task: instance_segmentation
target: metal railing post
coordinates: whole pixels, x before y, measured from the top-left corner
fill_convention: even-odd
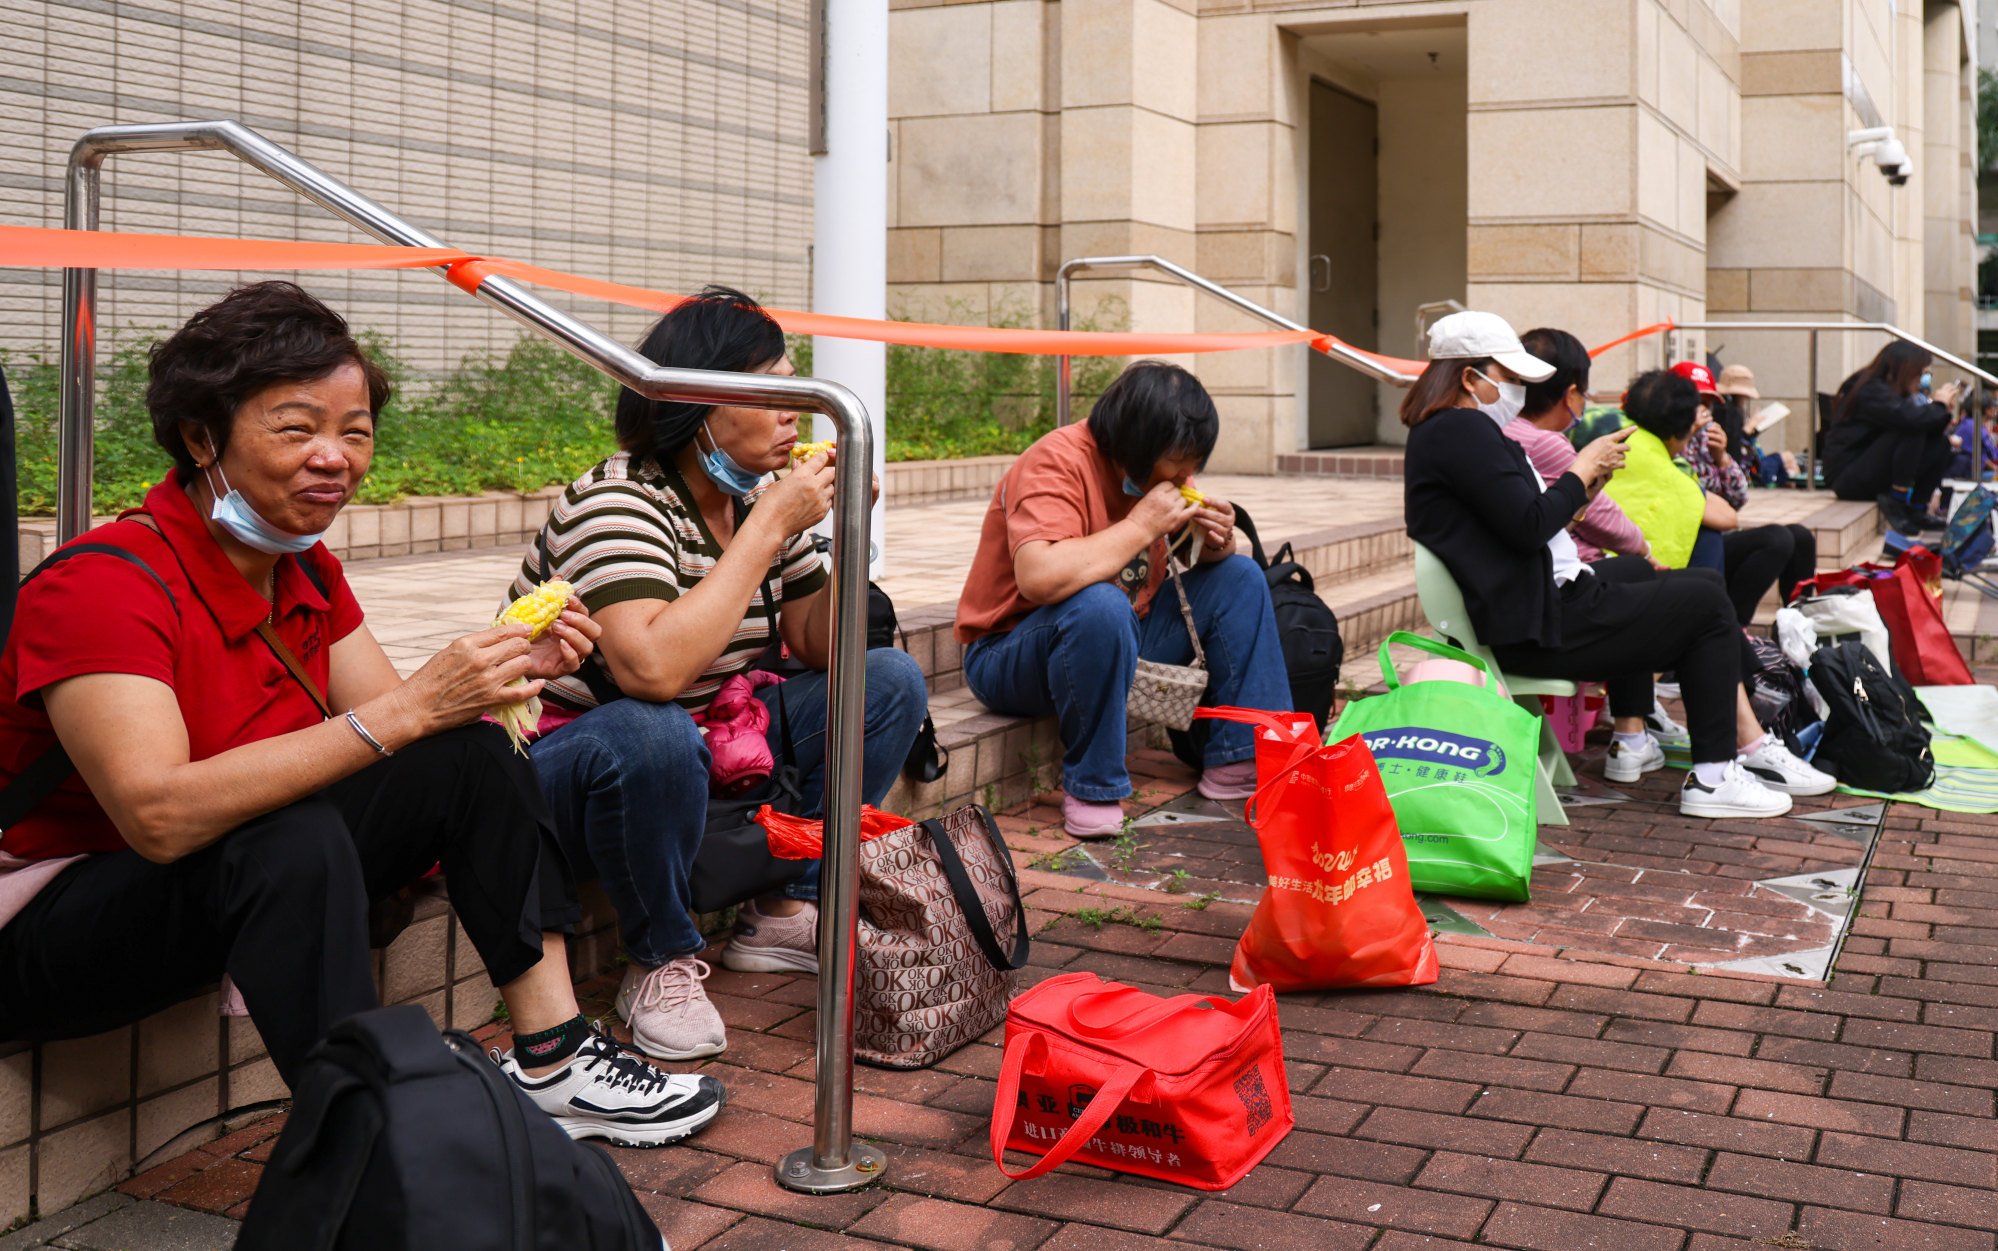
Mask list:
[[[1058,358],[1056,427],[1063,427],[1070,423],[1071,416],[1072,358],[1064,354]],[[1071,328],[1071,315],[1069,266],[1065,264],[1058,269],[1056,277],[1057,323],[1059,330],[1066,331]]]
[[[1089,269],[1153,269],[1219,299],[1268,324],[1283,329],[1311,333],[1310,327],[1277,313],[1179,265],[1155,255],[1134,255],[1072,258],[1060,265],[1056,276],[1057,318],[1060,329],[1069,329],[1070,306],[1069,301],[1070,275]],[[1333,341],[1325,354],[1375,379],[1407,387],[1415,377],[1389,368],[1342,344]],[[1059,358],[1057,386],[1057,425],[1067,425],[1071,417],[1070,362],[1067,356]]]
[[[1807,365],[1807,390],[1805,401],[1808,417],[1809,436],[1807,440],[1805,486],[1809,487],[1819,468],[1817,451],[1822,433],[1822,416],[1817,403],[1820,365],[1820,330],[1813,329],[1808,332]]]
[[[627,387],[652,399],[815,412],[830,417],[840,434],[841,450],[836,472],[831,595],[833,624],[826,739],[824,845],[820,904],[817,1072],[813,1142],[779,1161],[776,1180],[791,1189],[830,1194],[868,1184],[884,1174],[885,1156],[852,1138],[852,985],[856,932],[867,593],[873,434],[863,405],[842,385],[815,379],[663,368],[577,319],[552,307],[513,281],[494,276],[470,293]],[[224,150],[336,216],[386,243],[418,247],[444,247],[438,240],[235,121],[207,121],[104,127],[86,133],[71,151],[64,221],[71,227],[95,228],[98,217],[98,169],[105,156],[116,152]],[[58,473],[65,541],[88,526],[93,406],[95,270],[65,270],[63,392]]]

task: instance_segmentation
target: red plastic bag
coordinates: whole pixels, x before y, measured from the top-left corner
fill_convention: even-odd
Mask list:
[[[1039,1176],[1070,1160],[1208,1190],[1228,1189],[1264,1158],[1294,1125],[1274,995],[1264,986],[1236,1001],[1190,993],[1166,999],[1083,972],[1052,976],[1014,999],[1007,1012],[1005,1048],[989,1135],[994,1163],[1014,1180]],[[1042,1157],[1022,1172],[1007,1169],[1002,1153],[1008,1148]]]
[[[1970,685],[1974,680],[1945,622],[1931,584],[1941,584],[1941,558],[1922,545],[1915,545],[1901,553],[1893,570],[1873,572],[1872,588],[1875,605],[1888,629],[1894,662],[1910,685]]]
[[[1269,882],[1231,962],[1231,980],[1237,990],[1268,984],[1279,992],[1345,987],[1419,985],[1437,981],[1438,963],[1428,926],[1415,901],[1402,840],[1374,759],[1358,735],[1333,745],[1319,746],[1316,725],[1308,715],[1235,708],[1202,708],[1195,716],[1255,725],[1258,790],[1246,805],[1245,818],[1257,833]]]
[[[1942,616],[1938,599],[1931,587],[1940,585],[1941,557],[1918,543],[1902,552],[1892,568],[1868,561],[1850,569],[1824,572],[1801,584],[1792,599],[1846,585],[1868,588],[1887,632],[1894,666],[1911,685],[1967,685],[1975,682]]]
[[[753,819],[764,827],[771,855],[776,858],[794,860],[823,858],[823,822],[776,811],[767,803],[759,809]],[[862,805],[860,842],[864,843],[914,824],[910,819],[881,811],[869,805]]]

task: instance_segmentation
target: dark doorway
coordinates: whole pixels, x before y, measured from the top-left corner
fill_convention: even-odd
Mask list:
[[[1378,113],[1376,105],[1316,79],[1311,82],[1308,301],[1309,325],[1363,348],[1378,346]],[[1378,386],[1371,378],[1318,352],[1309,357],[1308,442],[1313,449],[1370,444],[1376,440]]]

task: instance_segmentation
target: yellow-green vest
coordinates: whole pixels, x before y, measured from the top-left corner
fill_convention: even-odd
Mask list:
[[[1628,437],[1626,463],[1617,471],[1604,489],[1649,541],[1653,560],[1669,568],[1685,568],[1692,551],[1704,512],[1704,493],[1692,471],[1674,460],[1658,436],[1639,428]]]

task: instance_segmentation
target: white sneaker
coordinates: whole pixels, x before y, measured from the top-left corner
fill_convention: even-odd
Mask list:
[[[634,964],[627,968],[614,1006],[618,1014],[631,1028],[634,1045],[651,1057],[680,1062],[720,1055],[726,1047],[725,1026],[700,984],[711,973],[708,964],[688,955],[653,969]]]
[[[704,1075],[668,1073],[651,1065],[638,1053],[599,1031],[559,1071],[537,1078],[524,1074],[511,1051],[492,1055],[530,1100],[552,1117],[571,1138],[603,1138],[621,1147],[653,1147],[680,1141],[712,1122],[725,1102],[725,1090],[716,1079]]]
[[[1790,751],[1780,738],[1769,733],[1758,748],[1739,757],[1740,765],[1767,789],[1795,796],[1815,796],[1831,792],[1838,784],[1834,777],[1816,769]]]
[[[1682,788],[1679,808],[1683,815],[1707,818],[1763,818],[1781,816],[1790,810],[1792,802],[1788,795],[1771,790],[1746,770],[1739,761],[1729,761],[1719,786],[1710,787],[1700,782],[1697,771],[1688,771]]]
[[[1690,745],[1689,735],[1683,725],[1675,721],[1655,696],[1653,710],[1645,718],[1646,729],[1660,744],[1675,743],[1681,745]]]
[[[1643,748],[1631,749],[1613,739],[1605,760],[1604,775],[1607,780],[1620,783],[1633,783],[1639,781],[1643,774],[1662,768],[1666,763],[1666,754],[1655,738],[1646,733]]]

